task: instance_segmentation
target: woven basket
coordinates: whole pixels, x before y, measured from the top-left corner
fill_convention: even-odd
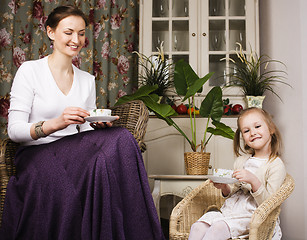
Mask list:
[[[210,153],[192,152],[185,152],[184,155],[185,165],[186,173],[189,175],[204,175],[208,174],[209,163],[210,159]]]

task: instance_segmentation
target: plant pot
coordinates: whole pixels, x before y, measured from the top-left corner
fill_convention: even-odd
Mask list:
[[[262,104],[265,98],[265,96],[246,96],[246,99],[248,108],[253,107],[262,108]]]
[[[185,152],[184,155],[185,165],[186,173],[189,175],[204,175],[208,174],[209,163],[210,159],[210,153],[192,152]]]

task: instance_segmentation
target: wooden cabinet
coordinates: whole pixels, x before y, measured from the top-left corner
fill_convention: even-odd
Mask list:
[[[223,86],[229,80],[227,74],[231,71],[235,71],[232,66],[230,58],[236,61],[239,61],[234,51],[238,47],[237,42],[241,44],[244,52],[248,52],[252,49],[257,53],[259,49],[258,18],[258,0],[142,0],[140,3],[140,51],[147,56],[157,53],[157,48],[164,41],[164,50],[167,57],[175,62],[182,58],[188,61],[201,78],[209,72],[215,72],[209,83],[202,93],[197,97],[202,98],[207,93],[210,87],[217,86]],[[238,89],[230,88],[223,92],[225,96],[236,96],[242,94]]]

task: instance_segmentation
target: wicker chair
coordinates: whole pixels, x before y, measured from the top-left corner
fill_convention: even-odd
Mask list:
[[[148,110],[144,103],[139,100],[128,102],[111,108],[112,110],[112,115],[117,115],[121,118],[115,122],[113,126],[119,126],[127,128],[132,134],[135,138],[142,152],[146,151],[146,146],[143,141],[146,131],[148,121],[149,117]],[[1,225],[3,208],[7,186],[10,176],[15,175],[16,171],[14,164],[15,153],[18,147],[18,144],[9,139],[4,139],[6,140],[1,141],[0,156],[0,227]]]
[[[220,190],[216,189],[208,180],[196,188],[180,202],[177,205],[172,211],[170,219],[170,239],[173,240],[178,239],[182,240],[188,238],[191,226],[195,222],[206,212],[212,208],[220,208],[225,200],[221,195]],[[272,238],[274,228],[277,219],[280,213],[282,202],[290,195],[294,188],[294,180],[288,173],[284,182],[277,192],[264,202],[255,210],[251,220],[249,236],[249,239],[254,240],[265,239],[267,240]]]

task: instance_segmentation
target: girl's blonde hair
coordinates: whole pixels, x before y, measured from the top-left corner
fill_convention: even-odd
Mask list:
[[[253,108],[249,108],[242,111],[241,112],[237,120],[237,124],[238,128],[236,131],[234,139],[234,151],[236,155],[236,156],[240,156],[242,154],[239,152],[248,153],[254,155],[254,149],[250,148],[247,144],[244,145],[244,149],[241,147],[240,142],[241,128],[240,123],[240,119],[246,115],[252,112],[257,112],[261,114],[262,114],[266,123],[267,124],[271,134],[271,153],[269,157],[269,160],[273,160],[281,155],[282,141],[280,133],[273,121],[272,118],[269,113],[268,113],[264,110],[259,108],[251,107]]]

